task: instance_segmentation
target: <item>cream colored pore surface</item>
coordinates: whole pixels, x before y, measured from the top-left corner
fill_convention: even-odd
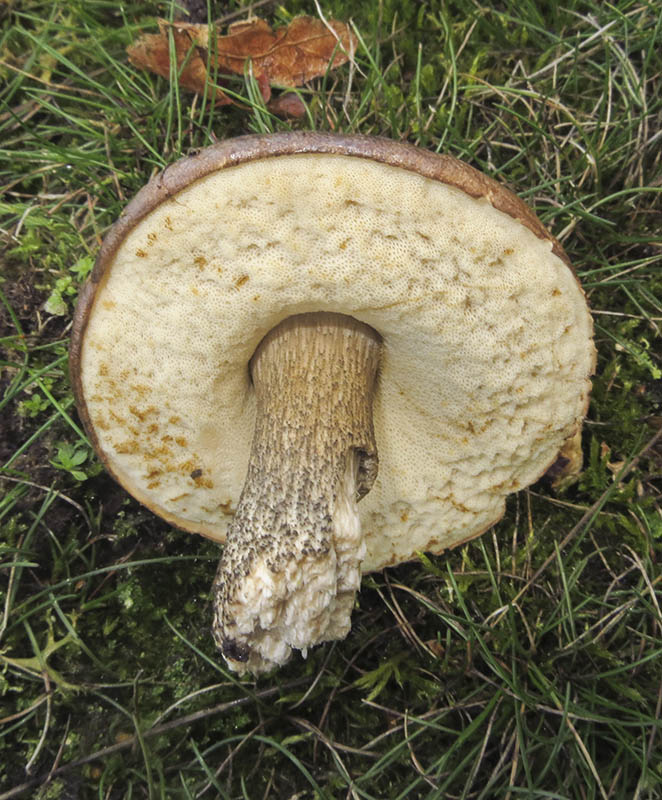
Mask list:
[[[113,473],[140,500],[176,524],[222,541],[243,486],[256,410],[247,365],[256,346],[269,329],[289,315],[322,309],[348,314],[374,327],[384,338],[384,351],[373,412],[380,464],[377,482],[358,507],[368,547],[364,571],[411,557],[419,550],[439,551],[482,531],[502,516],[505,495],[534,481],[550,464],[583,415],[592,364],[591,325],[583,295],[569,269],[544,242],[508,216],[452,187],[401,169],[357,158],[317,154],[282,156],[224,169],[205,177],[154,210],[127,236],[95,298],[82,353],[82,383],[90,416]]]

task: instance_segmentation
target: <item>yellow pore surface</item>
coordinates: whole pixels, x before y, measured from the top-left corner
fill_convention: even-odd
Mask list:
[[[82,382],[89,413],[112,472],[133,495],[175,524],[222,541],[244,481],[256,410],[247,364],[258,343],[270,328],[294,313],[325,310],[351,315],[376,329],[385,340],[374,406],[374,420],[380,465],[375,487],[358,505],[367,544],[365,571],[412,557],[419,550],[439,551],[483,531],[502,516],[505,495],[538,479],[579,424],[585,408],[593,357],[591,321],[582,292],[567,266],[551,252],[551,245],[482,200],[475,200],[459,190],[399,168],[348,156],[308,154],[271,158],[221,170],[201,179],[154,210],[127,236],[96,295],[82,351]]]

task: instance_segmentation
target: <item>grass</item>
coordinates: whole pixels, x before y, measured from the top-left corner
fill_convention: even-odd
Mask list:
[[[221,109],[129,66],[123,48],[173,10],[169,3],[8,1],[0,4],[0,208],[2,239],[0,285],[0,798],[477,798],[649,799],[662,797],[662,336],[662,18],[656,3],[632,0],[551,3],[387,0],[362,4],[331,0],[321,8],[326,16],[353,20],[360,42],[354,63],[301,89],[308,115],[296,123],[271,117],[251,83],[238,80],[232,86],[246,106]],[[456,155],[511,185],[529,202],[570,253],[593,309],[599,360],[584,438],[585,469],[579,480],[556,494],[544,481],[510,498],[506,518],[482,538],[456,551],[366,577],[347,641],[325,645],[259,682],[236,679],[218,658],[210,634],[209,588],[219,553],[211,543],[170,529],[117,487],[98,464],[76,416],[67,374],[67,342],[75,298],[106,229],[149,176],[181,155],[229,135],[293,127],[381,134]],[[283,22],[299,12],[318,13],[315,2],[258,8],[270,21]],[[212,14],[248,12],[232,1]]]

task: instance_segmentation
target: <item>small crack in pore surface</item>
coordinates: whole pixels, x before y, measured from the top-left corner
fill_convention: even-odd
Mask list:
[[[259,346],[250,364],[257,400],[257,419],[246,481],[214,583],[214,636],[231,668],[241,672],[261,673],[287,661],[293,648],[306,652],[308,647],[324,641],[342,638],[348,633],[354,597],[360,583],[360,567],[365,551],[356,502],[369,491],[377,473],[377,456],[372,423],[372,399],[381,347],[380,337],[371,328],[349,317],[322,312],[291,317],[272,330]]]

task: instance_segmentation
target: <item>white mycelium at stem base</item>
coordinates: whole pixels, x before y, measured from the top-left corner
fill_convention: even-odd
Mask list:
[[[289,317],[264,338],[251,361],[251,373],[256,393],[257,416],[246,482],[231,526],[214,585],[214,636],[228,663],[239,672],[261,673],[287,661],[293,648],[303,650],[322,641],[342,638],[348,633],[354,597],[359,586],[365,549],[356,504],[370,489],[377,473],[377,455],[372,424],[372,400],[381,347],[379,335],[370,327],[344,315],[319,312]]]

